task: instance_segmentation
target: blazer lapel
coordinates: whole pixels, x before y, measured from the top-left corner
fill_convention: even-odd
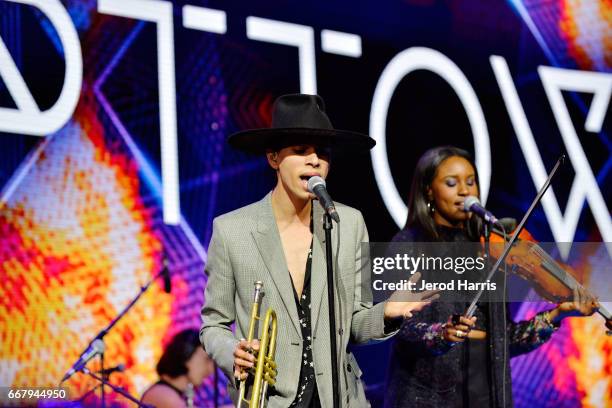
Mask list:
[[[278,230],[271,206],[271,194],[268,194],[261,202],[261,209],[259,213],[257,225],[257,231],[253,233],[253,237],[266,266],[272,279],[271,280],[276,287],[286,308],[297,334],[301,337],[301,331],[299,327],[298,316],[293,290],[293,287],[282,247]],[[270,282],[264,282],[264,291],[270,286]]]

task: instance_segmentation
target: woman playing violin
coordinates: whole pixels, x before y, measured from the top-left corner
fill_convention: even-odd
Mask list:
[[[414,318],[404,321],[400,331],[395,337],[389,366],[385,407],[512,407],[512,399],[508,358],[531,351],[546,342],[557,329],[562,320],[569,316],[585,316],[593,314],[597,307],[597,301],[581,289],[576,290],[573,301],[559,304],[553,309],[538,314],[529,320],[516,323],[510,320],[506,311],[506,305],[500,302],[480,303],[473,318],[451,319],[452,315],[463,313],[468,305],[464,302],[437,302]],[[447,146],[430,149],[419,160],[413,179],[409,200],[409,213],[406,225],[392,240],[402,242],[478,242],[480,238],[481,221],[463,210],[463,202],[467,196],[479,196],[478,174],[471,156],[463,149]]]

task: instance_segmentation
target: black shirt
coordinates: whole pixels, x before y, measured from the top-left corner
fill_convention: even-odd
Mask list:
[[[311,306],[311,296],[310,285],[312,258],[312,242],[309,250],[306,267],[303,290],[299,299],[292,280],[293,291],[297,309],[303,341],[303,345],[300,374],[296,397],[290,406],[303,408],[320,407],[316,384],[313,358],[312,353]]]
[[[463,376],[463,406],[468,407],[476,406],[481,407],[489,407],[492,400],[490,394],[491,389],[490,378],[491,375],[488,348],[488,339],[484,340],[474,340],[466,339],[463,345],[463,367],[464,371]],[[442,241],[447,242],[469,242],[470,240],[462,229],[440,226],[436,227]],[[476,328],[480,330],[487,331],[488,321],[487,317],[488,313],[488,304],[480,302],[479,303],[475,313],[477,320]],[[488,272],[488,268],[482,272],[484,273]],[[481,281],[485,279],[476,279],[476,281]],[[466,303],[464,309],[470,305]]]

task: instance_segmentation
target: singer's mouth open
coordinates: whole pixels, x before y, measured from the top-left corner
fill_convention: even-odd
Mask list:
[[[315,176],[319,176],[320,178],[320,175],[316,173],[307,173],[309,174],[300,175],[300,181],[302,182],[306,189],[308,189],[308,183],[309,179]]]
[[[300,177],[300,181],[302,184],[304,189],[308,191],[308,180],[309,180],[311,176],[307,175],[301,175]]]

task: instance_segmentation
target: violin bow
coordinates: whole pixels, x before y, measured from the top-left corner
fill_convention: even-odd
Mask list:
[[[566,157],[563,153],[557,161],[544,184],[536,196],[506,245],[502,254],[497,260],[495,264],[490,271],[485,281],[491,280],[494,274],[505,260],[509,252],[513,246],[528,219],[537,205],[541,200],[543,196],[548,189],[554,176],[557,172],[560,166],[564,163]],[[465,313],[465,317],[471,318],[475,312],[478,303],[484,292],[484,287],[482,287],[475,296]]]

